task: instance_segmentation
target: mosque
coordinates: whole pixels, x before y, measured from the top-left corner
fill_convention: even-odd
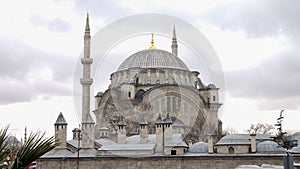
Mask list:
[[[81,60],[83,67],[83,76],[80,80],[82,87],[82,119],[81,128],[73,129],[73,140],[67,140],[67,122],[61,112],[55,123],[55,139],[59,142],[59,146],[41,157],[37,164],[39,168],[52,168],[58,165],[62,168],[72,168],[87,165],[83,168],[100,168],[104,166],[114,168],[130,165],[134,168],[146,168],[165,165],[186,167],[201,166],[205,168],[218,168],[213,165],[225,166],[232,168],[243,162],[247,162],[251,156],[252,163],[260,164],[265,161],[273,162],[277,164],[282,161],[282,156],[287,151],[274,142],[271,135],[263,134],[233,134],[222,137],[222,123],[218,116],[218,111],[221,105],[218,95],[219,88],[212,84],[204,84],[199,76],[199,72],[189,70],[188,66],[181,60],[178,54],[178,47],[175,26],[173,30],[171,52],[155,48],[153,33],[149,49],[144,49],[129,56],[121,63],[116,72],[112,73],[110,77],[111,83],[106,91],[98,92],[96,96],[95,110],[90,111],[90,87],[93,83],[90,72],[93,61],[90,55],[90,43],[91,39],[90,32],[89,18],[87,15],[84,37],[84,56]],[[294,153],[300,153],[300,148],[294,147]],[[96,117],[95,122],[91,115],[92,111]],[[143,158],[129,158],[130,157],[145,157]],[[227,163],[229,158],[232,163]]]

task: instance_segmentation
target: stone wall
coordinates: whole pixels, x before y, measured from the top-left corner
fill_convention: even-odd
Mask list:
[[[259,165],[266,164],[279,165],[283,165],[283,155],[270,155],[247,154],[243,155],[216,155],[182,156],[155,156],[139,158],[119,157],[101,157],[85,158],[81,158],[79,162],[79,169],[98,169],[102,168],[109,169],[121,168],[134,169],[163,169],[167,168],[174,169],[233,169],[240,165]],[[47,158],[37,160],[37,165],[38,169],[50,169],[54,168],[61,169],[73,169],[77,167],[77,158]],[[300,155],[298,156],[294,156],[294,162],[300,162]]]
[[[251,146],[247,145],[224,145],[220,146],[215,146],[217,153],[225,154],[229,154],[229,149],[232,148],[234,153],[232,154],[244,154],[249,153],[249,147]]]

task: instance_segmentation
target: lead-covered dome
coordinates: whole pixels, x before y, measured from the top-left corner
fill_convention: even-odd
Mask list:
[[[198,142],[194,144],[188,149],[189,152],[194,153],[208,153],[208,143],[202,142]]]
[[[260,153],[283,153],[285,152],[284,148],[280,147],[276,142],[272,141],[263,141],[265,142],[258,143],[257,146],[257,152]]]
[[[129,56],[126,60],[122,62],[118,69],[118,71],[122,71],[131,68],[170,68],[174,69],[189,70],[185,63],[178,57],[173,55],[172,53],[163,50],[157,49],[146,49],[148,50],[143,50],[133,54],[134,55]]]

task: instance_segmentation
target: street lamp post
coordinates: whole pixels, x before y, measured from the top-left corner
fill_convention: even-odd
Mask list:
[[[79,124],[78,135],[78,141],[77,154],[77,169],[79,169],[79,157],[80,147],[80,143],[81,135],[80,137],[81,133],[80,127],[81,127]]]

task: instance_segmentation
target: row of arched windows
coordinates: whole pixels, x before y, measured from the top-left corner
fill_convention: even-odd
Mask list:
[[[153,107],[153,111],[158,112],[167,112],[174,113],[174,115],[177,115],[181,113],[184,114],[192,114],[196,113],[196,109],[191,105],[187,102],[183,100],[179,97],[173,96],[167,96],[155,101]]]

